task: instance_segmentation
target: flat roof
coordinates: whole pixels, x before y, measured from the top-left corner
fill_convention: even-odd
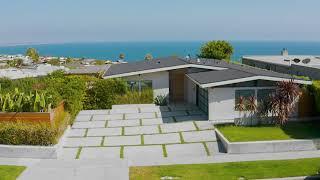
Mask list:
[[[243,56],[243,59],[248,59],[250,60],[263,62],[267,63],[280,65],[287,66],[293,65],[311,67],[320,69],[320,54],[319,56],[309,55],[295,55],[281,56],[283,55],[275,56],[266,56],[260,55],[262,56]],[[294,60],[296,59],[300,61],[295,62]],[[308,63],[303,63],[306,62],[309,61]]]
[[[242,64],[229,63],[221,60],[207,59],[185,59],[177,57],[170,57],[166,58],[163,58],[147,61],[131,62],[133,63],[111,65],[109,69],[105,72],[104,78],[124,77],[129,76],[135,75],[155,72],[172,70],[182,68],[189,68],[191,67],[205,69],[208,71],[203,72],[187,74],[188,77],[196,83],[204,87],[209,87],[208,84],[217,83],[213,85],[217,85],[221,82],[235,83],[238,81],[232,81],[241,79],[241,81],[245,80],[246,81],[260,79],[271,80],[275,81],[288,80],[292,78],[290,75],[262,69]],[[296,82],[304,84],[308,84],[310,81],[297,80]],[[252,79],[245,79],[250,78]]]

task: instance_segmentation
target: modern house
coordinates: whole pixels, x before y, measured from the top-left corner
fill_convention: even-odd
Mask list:
[[[241,116],[235,109],[235,104],[240,96],[248,97],[253,96],[257,97],[258,101],[267,97],[267,95],[273,91],[278,81],[288,81],[292,79],[290,75],[264,70],[245,65],[229,63],[220,60],[204,59],[186,59],[175,57],[164,58],[147,61],[131,62],[133,63],[111,65],[104,75],[104,79],[113,78],[125,78],[131,85],[136,83],[141,86],[150,85],[154,91],[154,96],[162,95],[167,97],[170,103],[187,103],[196,105],[208,115],[209,120],[232,120]],[[311,84],[311,82],[295,78],[294,82],[300,84]]]
[[[289,74],[299,76],[306,76],[311,78],[312,79],[320,79],[320,56],[316,56],[296,55],[289,55],[287,48],[282,50],[281,55],[275,56],[244,56],[242,59],[242,63],[245,64],[252,66],[277,72]]]

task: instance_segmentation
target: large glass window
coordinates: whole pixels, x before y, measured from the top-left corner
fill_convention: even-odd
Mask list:
[[[259,89],[257,92],[257,101],[259,102],[263,102],[267,101],[270,95],[275,92],[275,89]]]
[[[250,97],[255,97],[255,91],[253,88],[252,90],[250,89],[246,90],[236,90],[235,93],[235,106],[236,108],[239,102],[241,96],[242,97],[246,99],[248,99]]]
[[[208,91],[207,89],[199,88],[198,97],[198,105],[200,109],[206,113],[208,113]]]
[[[139,81],[127,81],[129,87],[131,91],[139,91]],[[140,82],[141,86],[141,90],[148,89],[148,88],[152,88],[152,81],[150,80],[141,80]]]

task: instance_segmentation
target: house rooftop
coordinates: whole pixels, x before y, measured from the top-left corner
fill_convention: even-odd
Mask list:
[[[241,64],[229,63],[224,61],[211,59],[187,59],[176,57],[166,57],[168,58],[163,58],[147,61],[131,62],[133,63],[111,65],[109,69],[105,72],[104,78],[124,77],[129,76],[142,74],[156,72],[165,71],[184,68],[196,68],[205,69],[209,71],[187,74],[190,79],[199,85],[203,87],[207,87],[216,86],[228,83],[234,83],[252,80],[265,80],[278,81],[292,79],[292,76],[285,74],[261,69]],[[305,84],[310,84],[310,82],[299,79],[295,82]]]
[[[264,56],[260,55],[262,56],[243,56],[243,59],[247,59],[250,60],[263,62],[267,63],[280,65],[285,66],[289,66],[293,65],[300,66],[304,66],[316,68],[320,69],[320,54],[319,56],[303,55],[286,55],[268,56]]]

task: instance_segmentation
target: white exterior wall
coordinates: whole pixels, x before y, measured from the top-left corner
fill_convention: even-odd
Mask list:
[[[208,102],[209,116],[209,120],[233,120],[236,118],[240,118],[240,116],[245,116],[245,113],[241,113],[241,114],[237,111],[235,109],[235,92],[236,90],[247,89],[256,89],[254,90],[263,89],[272,89],[272,87],[238,87],[236,88],[208,88],[208,96],[209,100]],[[257,96],[257,91],[255,91],[255,92]]]
[[[234,88],[208,88],[208,99],[209,97],[208,103],[209,115],[209,120],[233,120],[236,118],[244,117],[244,116],[248,115],[248,113],[242,112],[240,115],[239,111],[235,111],[235,91],[238,90],[254,89],[255,91],[255,95],[257,98],[257,90],[260,89],[273,89],[276,87],[238,87]],[[298,103],[296,103],[295,110],[292,115],[291,117],[297,117],[298,115]]]
[[[154,91],[154,97],[155,97],[159,95],[164,95],[168,97],[169,97],[169,72],[165,71],[160,72],[150,73],[138,75],[125,77],[128,81],[148,80],[150,80],[152,81],[152,87]]]

